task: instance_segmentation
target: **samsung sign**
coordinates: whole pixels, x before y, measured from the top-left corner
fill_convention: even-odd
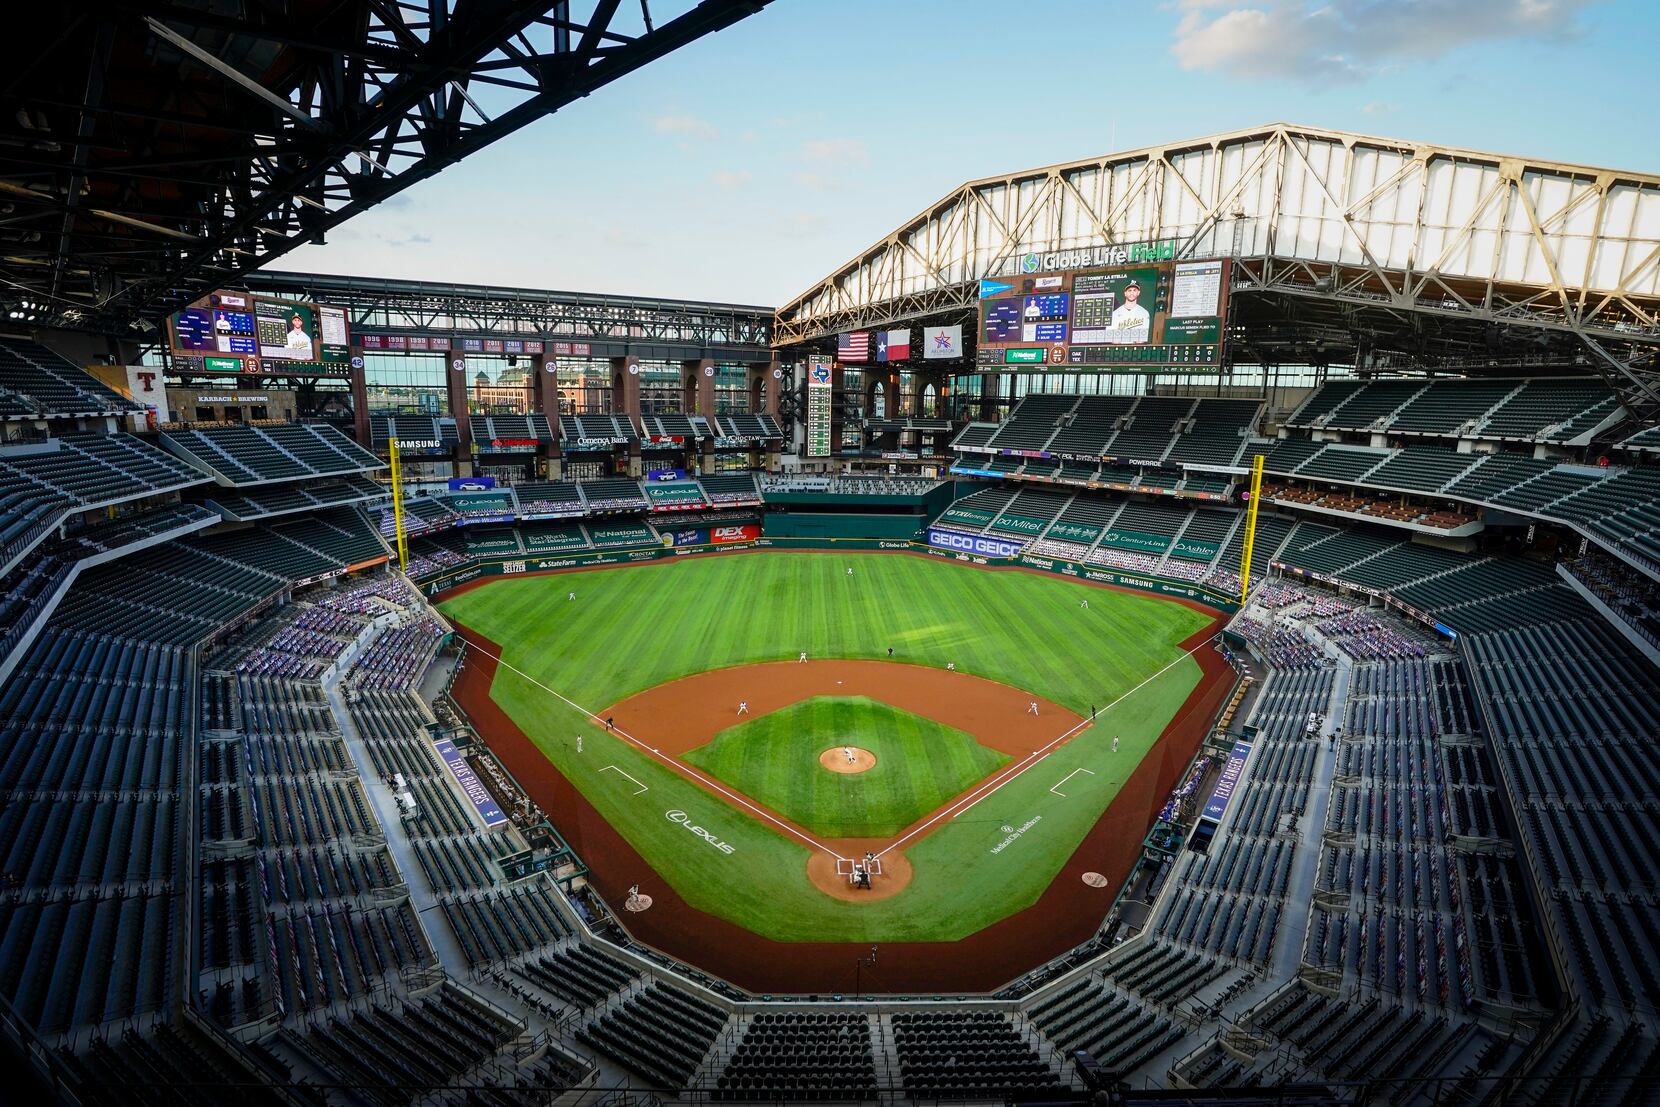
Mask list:
[[[928,532],[928,544],[937,548],[1000,558],[1011,558],[1019,555],[1023,548],[1021,544],[981,535],[971,535],[950,531],[930,528]]]

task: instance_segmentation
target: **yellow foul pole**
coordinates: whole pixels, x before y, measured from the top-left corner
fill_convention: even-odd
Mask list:
[[[388,439],[390,471],[395,528],[395,538],[400,570],[406,570],[408,559],[402,493],[400,451],[396,437]]]
[[[1249,577],[1256,530],[1258,506],[1261,493],[1262,476],[1265,457],[1260,453],[1255,455],[1252,467],[1249,499],[1245,524],[1245,538],[1242,551],[1240,573],[1240,604],[1245,604],[1249,588]]]

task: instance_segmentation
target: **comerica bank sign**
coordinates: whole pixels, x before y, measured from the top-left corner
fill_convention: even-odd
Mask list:
[[[1030,252],[1014,255],[1004,262],[999,275],[1007,276],[1149,262],[1175,260],[1178,244],[1173,240],[1157,241],[1092,247],[1043,253]]]

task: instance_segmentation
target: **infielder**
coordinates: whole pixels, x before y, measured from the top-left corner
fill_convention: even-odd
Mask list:
[[[747,701],[740,701],[737,711],[737,714],[749,714],[749,706]]]

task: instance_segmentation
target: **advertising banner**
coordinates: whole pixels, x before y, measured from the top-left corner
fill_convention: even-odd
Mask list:
[[[975,554],[988,557],[1007,558],[1018,556],[1024,548],[1022,544],[979,535],[970,535],[930,527],[928,533],[928,544],[939,549]]]
[[[739,525],[720,526],[711,528],[709,532],[709,541],[715,545],[725,545],[753,541],[761,537],[761,528],[759,524],[743,524]]]
[[[474,492],[493,490],[497,482],[493,476],[475,476],[462,478],[449,478],[448,487],[450,491]]]
[[[1236,740],[1216,784],[1215,788],[1201,813],[1202,817],[1217,822],[1221,820],[1236,789],[1252,747],[1252,743],[1242,740]]]
[[[446,739],[436,742],[437,751],[486,826],[493,829],[508,823],[507,817],[452,741]]]

